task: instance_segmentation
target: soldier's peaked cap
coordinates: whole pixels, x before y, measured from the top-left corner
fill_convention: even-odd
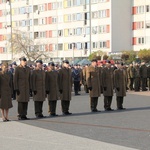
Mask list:
[[[55,66],[54,62],[50,62],[49,61],[48,66]]]
[[[18,59],[21,61],[27,61],[25,57],[24,56]]]
[[[63,63],[68,63],[69,65],[69,61],[68,60],[64,60]]]
[[[43,63],[43,61],[41,60],[37,60],[36,63],[44,64]]]

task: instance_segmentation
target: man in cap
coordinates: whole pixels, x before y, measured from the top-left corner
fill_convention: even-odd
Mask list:
[[[71,69],[69,67],[69,62],[68,60],[64,60],[63,63],[62,69],[59,70],[59,89],[61,102],[62,110],[63,115],[68,115],[73,114],[69,112],[69,108],[71,99],[72,83],[72,78]]]
[[[74,87],[75,95],[81,95],[77,92],[79,92],[80,86],[81,74],[79,70],[77,65],[74,65],[73,71],[72,72],[72,76],[74,83]]]
[[[20,60],[20,65],[17,67],[16,67],[14,75],[14,90],[16,90],[18,105],[18,119],[21,120],[27,120],[28,118],[26,117],[27,113],[29,98],[30,82],[30,69],[27,65],[27,61],[25,57],[22,57],[18,60]]]
[[[94,59],[90,62],[92,62],[90,66],[88,67],[87,72],[86,78],[87,84],[89,90],[90,98],[90,107],[92,112],[98,112],[97,107],[98,101],[98,97],[100,97],[101,93],[101,85],[100,72],[98,67],[97,66],[97,61],[98,60]]]
[[[43,110],[43,101],[45,101],[45,72],[42,68],[43,63],[42,60],[37,60],[36,63],[36,67],[34,71],[33,69],[31,81],[32,81],[32,90],[34,95],[33,96],[35,111],[36,118],[42,118],[44,117],[42,113],[43,112],[42,108]]]
[[[109,61],[107,61],[105,65],[106,67],[102,69],[102,85],[103,89],[104,101],[104,109],[107,111],[111,111],[114,109],[111,109],[111,106],[113,94],[114,83],[113,85],[114,78],[113,75],[113,69],[111,67],[111,62]]]
[[[123,63],[118,63],[117,66],[118,70],[117,68],[114,72],[114,86],[116,90],[116,94],[117,108],[119,110],[124,110],[125,108],[123,106],[123,100],[125,95],[126,97],[126,91],[127,79],[127,75],[124,69]]]
[[[55,64],[52,62],[51,61],[48,65],[48,69],[46,73],[46,94],[48,95],[48,99],[49,109],[50,116],[59,116],[56,113],[56,109],[57,101],[59,98],[58,80],[58,72],[59,71],[55,70]]]

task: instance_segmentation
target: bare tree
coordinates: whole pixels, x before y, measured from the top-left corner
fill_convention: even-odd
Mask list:
[[[44,45],[45,46],[44,50],[46,48],[46,44],[39,43],[41,42],[39,41],[38,40],[35,44],[35,41],[31,39],[27,33],[25,32],[23,32],[19,30],[13,30],[12,37],[11,42],[10,40],[11,44],[13,53],[19,55],[23,55],[27,57],[29,61],[33,61],[33,62],[37,60],[37,59],[41,59],[46,60],[50,58],[51,53],[46,50],[47,51],[40,51],[39,48],[40,45]]]

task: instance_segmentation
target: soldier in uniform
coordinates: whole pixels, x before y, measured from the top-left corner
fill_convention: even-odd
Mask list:
[[[89,65],[85,65],[85,66],[82,70],[82,76],[81,74],[82,80],[82,84],[84,85],[84,89],[86,93],[89,93],[86,80],[86,74],[88,66]]]
[[[9,121],[8,116],[9,109],[12,108],[12,101],[11,96],[13,89],[12,84],[13,86],[12,81],[12,76],[10,72],[8,72],[8,63],[5,63],[5,61],[2,65],[2,72],[0,72],[0,106],[2,117],[3,122]]]
[[[69,112],[69,108],[71,99],[72,83],[72,76],[71,69],[69,67],[69,62],[68,60],[64,60],[63,63],[62,69],[59,70],[59,89],[61,102],[62,110],[63,115],[70,115],[73,114]]]
[[[50,116],[59,116],[56,113],[56,109],[57,101],[59,98],[58,80],[58,71],[55,70],[55,64],[52,62],[51,61],[48,65],[48,71],[46,73],[46,93],[48,96],[48,100],[49,110]]]
[[[90,62],[92,62],[90,66],[88,67],[87,72],[86,78],[87,84],[89,90],[90,98],[90,104],[91,112],[98,112],[97,107],[98,101],[98,97],[100,97],[101,93],[101,88],[100,75],[99,68],[97,66],[97,61],[98,60],[94,59]]]
[[[117,109],[120,110],[124,110],[125,108],[123,106],[123,100],[125,95],[126,97],[126,88],[127,76],[125,70],[123,68],[123,64],[121,63],[122,64],[118,64],[118,70],[117,68],[114,72],[114,86],[116,90],[116,95],[117,105]]]
[[[35,112],[36,118],[42,118],[44,117],[42,113],[43,112],[42,107],[43,109],[43,103],[45,100],[45,72],[42,68],[42,64],[43,64],[42,60],[37,60],[36,62],[36,66],[35,70],[33,70],[31,79],[32,83],[33,98],[34,102]]]
[[[146,67],[145,62],[142,62],[140,69],[140,73],[141,81],[142,91],[147,91],[147,87],[146,89],[147,83],[147,65]]]
[[[135,68],[134,69],[133,64],[129,64],[131,65],[127,68],[128,82],[128,87],[130,91],[131,89],[131,92],[134,88],[133,89],[134,78],[135,74],[134,76]]]
[[[114,83],[113,85],[114,80],[113,75],[113,69],[111,67],[111,62],[109,61],[106,62],[106,66],[107,67],[103,68],[102,73],[102,85],[103,89],[104,101],[104,109],[107,111],[111,111],[114,109],[111,109],[111,106],[113,94]]]
[[[134,73],[135,77],[134,84],[134,88],[135,92],[140,91],[140,68],[138,63],[136,63],[134,67]]]
[[[29,99],[30,83],[30,69],[27,65],[27,61],[25,57],[21,57],[20,60],[20,65],[17,67],[16,67],[14,75],[14,89],[15,89],[17,94],[18,108],[18,119],[21,120],[27,120],[28,118],[26,117],[27,113]]]

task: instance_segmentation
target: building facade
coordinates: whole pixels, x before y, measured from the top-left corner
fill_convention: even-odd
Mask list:
[[[57,60],[61,61],[62,59],[69,58],[73,59],[78,57],[79,58],[83,58],[88,57],[89,54],[94,51],[101,50],[108,53],[113,52],[111,53],[119,52],[123,50],[139,50],[145,48],[149,48],[150,44],[149,40],[150,14],[149,10],[150,4],[150,0],[80,0],[34,0],[0,0],[0,60],[10,60],[15,57],[14,53],[11,51],[12,47],[10,40],[12,37],[12,32],[15,30],[26,32],[28,34],[29,38],[35,41],[35,43],[39,45],[39,51],[49,52],[51,60]]]

